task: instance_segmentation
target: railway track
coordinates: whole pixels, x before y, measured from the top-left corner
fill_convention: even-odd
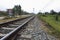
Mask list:
[[[50,36],[45,32],[41,29],[39,20],[38,20],[36,16],[32,21],[31,19],[29,23],[28,21],[28,26],[27,24],[26,29],[19,33],[20,34],[16,37],[17,39],[18,40],[57,40],[55,38]]]
[[[32,16],[30,17],[29,17],[19,20],[11,22],[9,22],[5,24],[5,23],[0,25],[2,26],[0,29],[0,40],[57,40],[55,38],[50,36],[41,29],[39,20],[36,18],[38,17]]]
[[[12,38],[13,37],[22,29],[24,28],[24,24],[25,26],[27,22],[33,18],[34,17],[29,17],[25,18],[18,20],[13,21],[1,24],[0,25],[1,26],[0,29],[0,36],[1,40],[11,40]]]

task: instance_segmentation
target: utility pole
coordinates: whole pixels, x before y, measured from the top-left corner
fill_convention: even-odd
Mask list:
[[[33,14],[35,10],[35,9],[34,7],[33,10]]]

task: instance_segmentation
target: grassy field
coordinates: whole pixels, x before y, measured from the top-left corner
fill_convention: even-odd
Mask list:
[[[57,21],[55,20],[55,16],[57,15],[48,15],[42,16],[44,15],[38,15],[38,17],[50,25],[51,25],[51,26],[54,30],[54,34],[56,34],[60,35],[60,17],[59,15],[58,17],[59,20]],[[53,31],[53,30],[52,29],[52,31]]]
[[[11,17],[12,18],[8,17],[5,19],[0,20],[0,24],[1,23],[14,20],[24,18],[29,16],[26,15],[20,15],[22,16]]]

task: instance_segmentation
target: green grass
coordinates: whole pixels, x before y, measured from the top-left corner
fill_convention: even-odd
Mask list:
[[[40,18],[50,25],[52,26],[52,29],[53,27],[56,31],[60,32],[60,15],[59,17],[59,21],[56,21],[55,19],[55,15],[47,15],[45,16],[39,15],[39,19]]]

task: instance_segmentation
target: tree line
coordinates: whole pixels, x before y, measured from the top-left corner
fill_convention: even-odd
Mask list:
[[[15,5],[12,9],[12,16],[18,15],[22,15],[29,14],[28,12],[22,10],[20,5]],[[9,13],[6,11],[0,11],[0,16],[9,16]]]
[[[16,15],[25,15],[30,13],[27,12],[22,10],[20,5],[15,5],[13,8],[13,14]]]
[[[38,14],[48,14],[53,15],[57,14],[60,15],[60,12],[57,12],[53,10],[49,11],[51,12],[47,12],[41,13],[43,12],[38,12]]]
[[[60,14],[60,12],[57,12],[53,10],[49,11],[51,12],[47,12],[41,13],[43,12],[39,12],[37,13],[46,17],[46,15],[54,15],[56,21],[58,21],[58,17]]]

